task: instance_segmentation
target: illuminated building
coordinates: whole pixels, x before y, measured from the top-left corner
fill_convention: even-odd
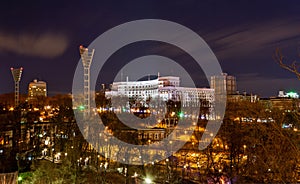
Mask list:
[[[131,113],[142,119],[146,117],[155,117],[156,124],[153,124],[146,122],[136,129],[121,128],[121,132],[126,134],[130,132],[134,136],[140,141],[145,144],[160,141],[167,137],[172,131],[174,138],[178,141],[183,141],[181,136],[184,130],[177,127],[176,131],[173,130],[179,123],[180,119],[186,122],[191,123],[196,127],[198,120],[215,120],[215,102],[214,89],[208,88],[198,88],[184,87],[180,86],[180,78],[176,76],[158,76],[157,78],[140,81],[130,81],[128,80],[120,82],[114,82],[110,91],[105,91],[106,98],[111,98],[112,105],[109,109],[117,114],[122,113]],[[150,103],[146,104],[148,100]],[[151,113],[154,116],[150,116]]]
[[[236,94],[237,89],[236,78],[233,76],[231,76],[226,73],[222,73],[221,75],[216,76],[212,76],[211,79],[211,88],[215,89],[215,93],[218,94],[225,94],[225,90],[227,95],[234,94]]]
[[[298,112],[300,109],[300,101],[299,96],[298,94],[294,92],[290,92],[286,93],[283,91],[279,91],[278,97],[277,95],[276,97],[264,98],[260,99],[260,100],[264,105],[267,109],[271,109],[275,108],[286,111],[287,112]]]
[[[293,91],[286,93],[283,92],[285,91],[279,91],[278,97],[293,98],[297,98],[295,99],[299,98],[299,95],[295,92],[291,92]]]
[[[159,141],[165,138],[166,136],[166,134],[165,129],[141,129],[137,130],[138,132],[138,139],[140,140],[144,140]]]
[[[35,80],[32,81],[34,82],[30,82],[28,88],[28,95],[29,99],[34,99],[38,97],[47,97],[47,87],[46,82],[42,81],[39,81],[35,79]]]
[[[19,82],[20,82],[23,69],[22,67],[20,68],[11,68],[11,70],[15,84],[15,107],[19,105]]]
[[[151,80],[141,81],[128,81],[128,77],[126,82],[114,82],[112,85],[111,91],[106,91],[106,97],[110,98],[116,96],[124,96],[130,98],[140,99],[141,101],[145,101],[150,98],[160,98],[164,101],[172,100],[175,101],[181,101],[183,107],[188,106],[200,107],[201,99],[209,102],[210,106],[212,106],[214,102],[214,89],[206,88],[193,88],[181,87],[179,86],[180,82],[180,78],[173,76],[166,76],[164,77],[159,77],[155,79]]]
[[[210,82],[210,86],[213,90],[214,88],[215,100],[215,105],[216,107],[220,107],[225,104],[227,100],[227,96],[230,95],[236,94],[236,90],[237,88],[236,83],[236,79],[234,76],[230,76],[226,73],[221,73],[220,75],[212,76],[211,75]],[[218,119],[222,119],[223,114],[218,110],[216,110],[216,118]]]
[[[227,96],[227,101],[230,102],[238,102],[247,101],[253,103],[259,101],[259,96],[251,93],[252,94],[245,93],[247,92],[241,93],[237,92],[236,94],[231,94]]]

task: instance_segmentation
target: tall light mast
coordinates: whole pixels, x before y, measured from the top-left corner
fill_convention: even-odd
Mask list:
[[[90,100],[91,96],[90,89],[90,68],[92,61],[94,53],[94,49],[90,50],[89,49],[84,47],[81,45],[79,48],[80,54],[84,69],[84,118],[85,118],[89,117],[90,113]]]
[[[19,84],[20,82],[23,69],[22,67],[20,68],[11,68],[12,75],[14,80],[15,86],[15,106],[16,108],[19,104]]]

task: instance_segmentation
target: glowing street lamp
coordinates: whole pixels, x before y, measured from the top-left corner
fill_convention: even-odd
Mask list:
[[[21,182],[23,178],[20,176],[18,178],[19,183],[20,182]]]
[[[152,182],[153,181],[149,178],[145,178],[145,183],[147,184],[151,184]]]
[[[43,156],[46,156],[47,152],[47,148],[45,148],[42,152]]]
[[[104,167],[106,170],[108,166],[108,162],[105,162]]]
[[[227,150],[228,149],[228,145],[225,145],[225,149]]]
[[[180,118],[183,118],[184,117],[184,113],[182,112],[180,112],[179,115]]]
[[[85,161],[85,166],[89,165],[88,164],[88,162],[89,158],[87,156],[85,160],[84,163]]]
[[[49,143],[49,140],[46,139],[45,142],[46,147]]]

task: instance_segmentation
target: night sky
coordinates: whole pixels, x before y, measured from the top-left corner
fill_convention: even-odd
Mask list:
[[[201,1],[197,0],[191,1],[182,0],[178,1],[144,0],[120,2],[112,1],[55,1],[4,1],[0,3],[0,94],[13,92],[14,88],[13,81],[10,71],[10,67],[24,67],[21,83],[21,93],[27,93],[27,87],[29,82],[36,78],[47,82],[49,95],[60,93],[70,93],[72,89],[72,81],[76,66],[80,58],[78,47],[82,45],[87,46],[101,34],[113,27],[126,22],[141,19],[163,19],[179,23],[191,29],[200,35],[209,45],[217,57],[224,72],[237,77],[238,90],[258,94],[263,97],[276,96],[279,89],[300,91],[300,83],[294,75],[279,67],[272,57],[277,47],[281,48],[288,61],[300,60],[297,52],[300,45],[300,1],[261,1],[217,0]],[[117,61],[133,59],[142,55],[152,53],[154,48],[164,48],[155,50],[162,55],[167,54],[172,48],[166,50],[169,46],[152,43],[137,43],[142,45],[136,46],[132,45],[120,50],[112,59]],[[108,78],[98,82],[110,83],[112,79]],[[177,57],[181,59],[187,57]]]

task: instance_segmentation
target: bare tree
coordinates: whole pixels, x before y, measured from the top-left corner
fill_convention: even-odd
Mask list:
[[[274,56],[273,57],[276,62],[283,68],[295,74],[296,74],[297,77],[300,81],[300,63],[296,61],[294,61],[291,63],[290,64],[288,60],[287,62],[281,51],[279,48],[277,48]],[[300,54],[299,55],[300,57]]]

